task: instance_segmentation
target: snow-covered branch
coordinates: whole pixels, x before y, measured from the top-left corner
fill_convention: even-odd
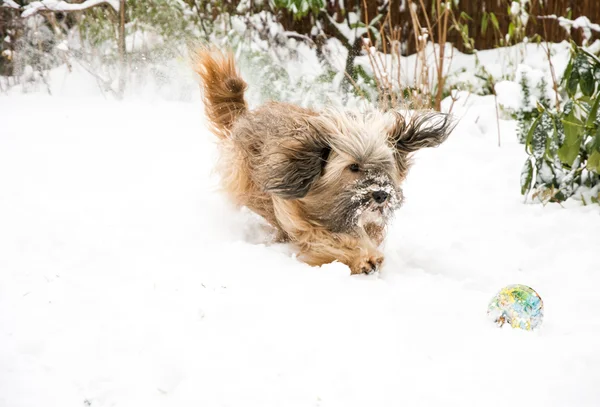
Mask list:
[[[561,16],[551,15],[546,16],[541,16],[538,18],[544,19],[548,19],[557,20],[560,26],[563,27],[570,35],[572,28],[578,29],[582,29],[584,38],[587,40],[591,39],[592,35],[592,31],[600,33],[600,25],[591,22],[587,17],[583,16],[578,17],[574,21]]]
[[[315,45],[313,40],[309,37],[307,35],[303,35],[293,31],[284,31],[283,34],[288,38],[292,38],[294,39],[303,41],[311,46]]]
[[[0,6],[8,8],[18,9],[21,7],[15,1],[11,0],[3,0],[2,5]]]
[[[50,11],[63,12],[80,11],[94,7],[103,4],[109,4],[115,11],[119,10],[119,0],[87,0],[81,3],[71,3],[61,0],[43,0],[41,1],[35,1],[23,7],[23,11],[21,15],[24,18],[30,17],[40,11]]]

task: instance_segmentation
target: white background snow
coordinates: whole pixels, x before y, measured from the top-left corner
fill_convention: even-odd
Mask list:
[[[298,261],[287,245],[264,245],[262,222],[247,211],[235,209],[218,191],[218,180],[211,173],[216,153],[214,138],[205,128],[200,101],[185,103],[146,97],[118,102],[96,95],[93,82],[74,82],[65,75],[55,78],[55,95],[14,93],[0,98],[0,407],[300,406],[600,406],[600,270],[597,263],[600,244],[600,207],[570,200],[562,206],[525,203],[519,192],[520,171],[526,154],[516,140],[514,121],[501,121],[502,146],[498,148],[493,97],[471,96],[454,104],[453,111],[462,120],[448,141],[437,149],[420,151],[404,187],[406,203],[398,212],[384,247],[386,262],[380,274],[350,277],[348,267],[338,263],[312,268]],[[540,330],[533,332],[497,328],[486,319],[487,302],[503,285],[527,284],[542,294],[546,317]]]

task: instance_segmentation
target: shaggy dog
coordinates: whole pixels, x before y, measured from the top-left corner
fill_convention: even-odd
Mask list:
[[[375,272],[385,259],[377,247],[383,242],[389,218],[402,203],[403,195],[400,186],[410,167],[410,154],[421,148],[437,146],[447,138],[452,126],[448,115],[436,113],[420,113],[407,120],[399,112],[373,110],[365,113],[333,110],[316,111],[285,103],[270,102],[250,112],[243,96],[247,85],[237,72],[232,56],[214,50],[201,49],[195,57],[195,69],[201,78],[205,110],[212,131],[220,140],[220,160],[218,167],[224,188],[236,204],[247,207],[264,218],[277,230],[278,240],[294,243],[300,253],[300,259],[311,265],[320,265],[337,260],[348,265],[353,274]]]

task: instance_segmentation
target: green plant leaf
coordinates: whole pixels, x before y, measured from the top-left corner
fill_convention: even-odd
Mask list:
[[[460,18],[468,21],[472,21],[472,19],[466,12],[462,11],[460,14]]]
[[[600,65],[596,64],[594,67],[594,72],[593,74],[596,81],[600,81]]]
[[[533,128],[533,132],[530,141],[531,153],[536,160],[540,160],[544,157],[548,157],[548,150],[552,140],[555,127],[553,123],[552,117],[547,111],[543,110],[538,117],[537,123]]]
[[[525,141],[527,151],[531,154],[532,152],[532,146],[533,134],[541,119],[541,116],[538,116],[531,125],[526,136]]]
[[[587,161],[587,166],[586,164],[587,169],[596,173],[596,174],[600,174],[600,152],[596,150],[592,152]]]
[[[597,117],[598,109],[599,107],[600,97],[596,97],[588,113],[588,116],[586,122],[586,127],[593,127],[595,121]]]
[[[527,194],[530,190],[533,177],[533,167],[531,159],[528,158],[525,162],[521,172],[521,176],[520,180],[521,186],[521,194],[523,195]]]
[[[591,69],[588,69],[581,74],[579,82],[582,92],[586,96],[590,96],[594,93],[595,87],[595,83],[593,73]]]
[[[490,12],[489,15],[490,15],[490,19],[495,30],[499,31],[499,24],[497,18],[493,12]]]
[[[572,165],[579,153],[582,140],[583,140],[584,128],[582,123],[571,113],[568,117],[562,120],[563,126],[564,126],[565,138],[563,145],[558,150],[558,156],[562,162],[570,166]]]
[[[570,100],[566,102],[563,107],[563,112],[562,112],[564,116],[568,116],[572,112],[574,108],[574,104],[573,100]]]
[[[487,27],[489,16],[487,12],[484,12],[482,16],[481,25],[481,34],[484,36],[487,30]]]
[[[370,21],[369,26],[372,27],[376,25],[384,16],[383,14],[380,14],[378,15]]]
[[[573,67],[573,63],[572,59],[570,59],[566,67],[560,84],[562,85],[566,84],[572,72]]]
[[[549,137],[548,149],[548,153],[550,157],[556,157],[558,148],[563,144],[564,140],[564,127],[561,120],[557,116],[553,116],[552,120],[553,128],[553,133],[552,137]]]
[[[367,26],[363,23],[364,22],[359,21],[352,24],[350,24],[350,28],[354,29],[357,28],[363,28]]]
[[[593,151],[595,150],[600,152],[600,127],[598,128],[597,128],[594,135],[591,140],[591,151]]]
[[[567,90],[570,96],[573,97],[577,91],[577,87],[579,83],[579,79],[580,80],[578,71],[576,69],[572,69],[572,70],[567,80]]]
[[[578,49],[584,57],[587,56],[587,58],[596,64],[600,64],[600,58],[593,53],[589,51],[584,48],[580,47]]]
[[[572,39],[569,40],[571,47],[571,57],[574,58],[579,51],[579,47],[576,42]]]

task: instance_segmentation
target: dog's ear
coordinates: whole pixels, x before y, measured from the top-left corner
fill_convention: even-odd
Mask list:
[[[327,140],[318,129],[307,122],[306,127],[300,126],[291,136],[283,136],[279,143],[270,147],[268,157],[261,171],[261,176],[265,190],[286,199],[297,199],[305,197],[324,170],[326,164],[331,151],[331,148]]]
[[[390,132],[390,138],[398,152],[403,155],[407,155],[422,148],[431,147],[436,147],[445,141],[454,127],[454,122],[449,114],[433,112],[419,112],[407,119],[397,112],[393,112],[394,123]]]

